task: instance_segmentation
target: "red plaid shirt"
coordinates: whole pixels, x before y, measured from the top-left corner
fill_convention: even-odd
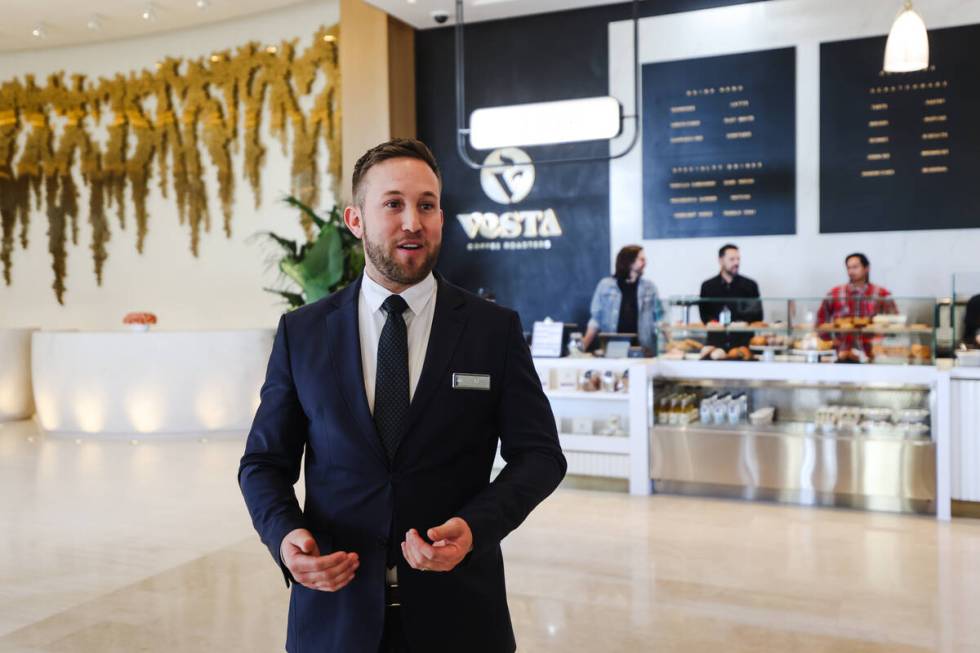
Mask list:
[[[888,289],[869,283],[861,287],[849,283],[832,288],[827,297],[820,306],[817,317],[817,324],[833,323],[837,317],[873,317],[879,314],[897,314],[898,310]],[[837,334],[835,338],[837,350],[844,351],[855,348],[856,338],[854,334]],[[862,346],[869,355],[873,337],[863,336],[861,340]]]

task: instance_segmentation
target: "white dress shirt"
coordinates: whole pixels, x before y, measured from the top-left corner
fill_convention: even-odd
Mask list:
[[[384,301],[393,293],[371,279],[365,271],[362,280],[358,303],[359,334],[362,368],[367,402],[373,416],[377,370],[378,344],[387,315],[381,308]],[[423,280],[400,294],[409,306],[403,314],[407,329],[410,401],[414,396],[425,358],[434,314],[437,284],[431,271]]]

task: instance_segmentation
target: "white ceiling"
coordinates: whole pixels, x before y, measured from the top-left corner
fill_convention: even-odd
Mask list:
[[[196,0],[58,0],[0,0],[0,52],[50,48],[99,42],[194,27],[274,10],[293,5],[303,4],[307,0],[209,0],[207,8],[199,9]],[[152,5],[155,20],[144,20],[141,15],[148,4]],[[39,22],[44,26],[45,38],[32,37],[32,31]],[[101,28],[96,30],[90,29],[87,25],[93,16],[98,16]]]
[[[519,16],[568,10],[600,5],[621,3],[627,0],[464,0],[464,22],[468,23]],[[371,4],[417,29],[426,29],[455,24],[455,0],[366,0]],[[449,16],[448,21],[442,24],[436,23],[432,16],[432,12],[437,10],[445,11]]]
[[[204,0],[207,8],[199,9],[195,0],[19,0],[0,0],[0,53],[87,44],[195,27],[306,3],[313,0]],[[627,0],[464,0],[465,18],[466,23],[567,10],[599,5],[620,3]],[[455,0],[366,0],[371,4],[418,29],[441,27],[432,17],[432,11],[445,11],[450,17],[444,25],[454,25]],[[154,18],[146,21],[142,15],[148,5],[152,6]],[[43,28],[44,38],[33,37],[32,32],[38,24]],[[99,29],[91,29],[88,25],[93,18],[97,19]]]

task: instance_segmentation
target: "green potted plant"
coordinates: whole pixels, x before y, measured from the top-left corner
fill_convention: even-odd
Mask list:
[[[346,286],[358,278],[364,268],[364,255],[360,241],[347,229],[343,222],[340,209],[335,205],[326,218],[322,218],[311,208],[293,196],[286,196],[284,201],[310,220],[314,233],[308,241],[302,244],[280,236],[270,231],[258,234],[275,243],[281,255],[271,259],[282,273],[298,286],[298,290],[263,288],[267,291],[283,297],[292,309],[314,302]]]

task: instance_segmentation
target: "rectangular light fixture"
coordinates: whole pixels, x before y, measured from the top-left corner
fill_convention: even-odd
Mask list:
[[[469,124],[469,137],[471,146],[479,151],[511,146],[529,146],[611,139],[619,134],[621,129],[621,105],[617,99],[607,96],[580,99],[515,105],[478,109],[471,113]]]

